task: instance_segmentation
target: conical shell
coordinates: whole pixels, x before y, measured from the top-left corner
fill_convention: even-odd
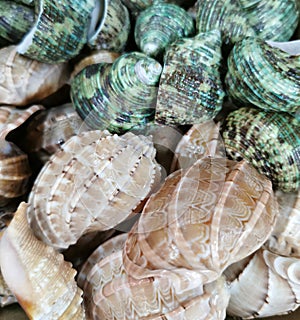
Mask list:
[[[24,37],[22,42],[18,45],[17,52],[33,59],[42,62],[56,64],[60,62],[65,62],[78,55],[80,51],[87,41],[88,35],[88,31],[92,12],[95,5],[95,0],[71,0],[67,1],[53,0],[38,0],[36,7],[37,16],[35,23],[28,34]]]
[[[272,180],[274,187],[286,192],[294,192],[298,191],[300,184],[300,122],[294,118],[285,113],[268,112],[248,107],[244,107],[230,113],[227,117],[224,126],[222,135],[227,154],[234,159],[239,159],[243,158],[250,162],[260,173],[265,175]]]
[[[74,106],[87,125],[93,129],[108,130],[114,133],[121,133],[128,130],[137,125],[141,125],[153,120],[155,111],[155,105],[157,93],[156,87],[161,73],[161,65],[155,60],[139,52],[130,52],[122,55],[112,64],[97,64],[88,66],[75,76],[71,83],[71,98]]]
[[[71,138],[63,145],[61,149],[52,156],[47,164],[42,169],[36,180],[29,197],[30,209],[28,213],[30,224],[36,235],[45,242],[57,248],[66,248],[77,241],[81,235],[90,231],[99,231],[111,229],[130,216],[132,212],[141,201],[146,198],[151,189],[154,182],[160,175],[159,168],[155,160],[155,150],[150,140],[143,136],[137,136],[131,133],[127,133],[123,136],[111,135],[106,131],[90,131]]]
[[[218,30],[199,34],[193,38],[184,38],[178,40],[168,47],[164,56],[164,65],[160,80],[158,92],[155,117],[155,121],[159,123],[179,125],[200,123],[214,118],[221,109],[223,98],[225,94],[222,88],[220,73],[221,59],[221,36]]]
[[[146,54],[154,57],[160,54],[174,41],[179,38],[191,36],[195,33],[193,20],[184,9],[176,5],[161,2],[157,2],[140,13],[137,18],[134,31],[135,42],[142,52]]]
[[[228,314],[248,319],[259,317],[264,317],[287,314],[299,307],[300,289],[300,279],[299,275],[300,267],[300,261],[298,258],[284,257],[270,252],[264,249],[260,249],[252,256],[229,267],[224,273],[231,282],[230,287],[231,298],[227,310]]]
[[[38,62],[20,55],[16,51],[16,46],[11,46],[0,49],[0,104],[6,104],[18,106],[23,106],[40,100],[54,93],[66,83],[69,77],[69,73],[67,63],[50,65]]]
[[[273,42],[266,42],[257,38],[247,38],[235,45],[228,59],[228,70],[225,81],[228,94],[235,100],[240,103],[252,104],[266,110],[282,111],[291,113],[300,112],[300,107],[299,103],[300,97],[300,41],[291,42],[286,44],[287,49],[279,43]]]
[[[15,295],[23,309],[31,319],[76,319],[81,320],[85,318],[84,314],[84,310],[81,305],[82,301],[81,295],[82,291],[78,288],[74,278],[76,271],[72,268],[70,263],[65,262],[62,255],[35,238],[27,223],[26,214],[27,204],[21,203],[13,219],[2,238],[0,244],[0,263],[3,276],[9,287]]]

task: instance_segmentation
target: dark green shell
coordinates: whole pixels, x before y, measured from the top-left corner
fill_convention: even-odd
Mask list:
[[[194,34],[194,24],[193,20],[185,10],[177,5],[158,2],[143,11],[138,15],[134,31],[135,41],[140,50],[146,54],[154,57],[163,52],[165,48],[169,46],[174,41],[179,38],[190,36]]]
[[[175,124],[179,125],[188,124],[200,123],[214,118],[221,109],[224,95],[219,71],[221,63],[221,36],[219,30],[215,30],[205,33],[201,33],[193,38],[183,38],[176,41],[168,48],[164,56],[164,66],[159,85],[158,95],[156,108],[155,121],[159,123],[168,124]]]
[[[107,129],[112,132],[119,133],[126,131],[137,125],[141,125],[153,120],[155,109],[155,104],[157,93],[157,86],[162,68],[158,62],[142,53],[136,52],[132,52],[121,55],[113,64],[96,64],[88,66],[76,75],[71,83],[71,98],[74,106],[87,125],[92,128],[102,130]]]
[[[298,191],[300,184],[300,122],[286,113],[270,112],[248,107],[244,107],[229,114],[224,124],[223,135],[224,142],[227,154],[235,160],[239,160],[243,158],[250,162],[260,173],[264,174],[272,180],[274,187],[286,192]]]
[[[225,81],[228,93],[235,101],[243,103],[250,103],[267,110],[283,111],[293,113],[300,111],[300,55],[295,55],[272,46],[266,42],[257,38],[247,38],[235,45],[228,59],[228,71]],[[298,50],[300,54],[300,49],[298,44]]]
[[[14,1],[5,1],[1,0],[0,3],[0,47],[8,46],[9,45],[18,43],[23,37],[30,29],[34,22],[34,9],[25,5],[17,3]]]

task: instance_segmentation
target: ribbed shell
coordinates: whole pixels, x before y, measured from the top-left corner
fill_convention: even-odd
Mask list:
[[[71,98],[74,106],[87,125],[92,128],[102,130],[107,129],[112,132],[121,133],[128,130],[137,125],[141,125],[153,120],[155,111],[155,105],[157,93],[156,87],[161,73],[161,65],[155,60],[142,53],[136,52],[130,52],[122,55],[112,64],[101,63],[88,66],[75,76],[71,83]]]
[[[18,106],[24,106],[30,103],[38,101],[54,93],[66,83],[69,77],[68,65],[64,63],[51,65],[32,60],[32,59],[24,57],[16,52],[16,46],[8,46],[0,50],[0,104],[6,104]]]
[[[1,240],[0,245],[0,263],[3,276],[8,285],[24,310],[31,319],[55,320],[62,319],[76,319],[80,320],[85,319],[81,296],[82,292],[77,285],[74,278],[76,273],[69,262],[65,262],[62,255],[35,238],[26,220],[26,212],[27,206],[25,203],[21,203],[13,219]]]
[[[300,289],[300,261],[298,258],[284,257],[270,252],[264,249],[260,249],[254,255],[247,258],[243,261],[237,263],[229,267],[225,272],[229,282],[231,279],[230,290],[231,297],[227,310],[228,314],[248,319],[259,317],[264,317],[287,314],[299,307]]]
[[[200,123],[214,118],[221,109],[224,95],[220,75],[221,57],[221,36],[219,30],[215,30],[205,33],[201,33],[193,38],[186,38],[178,40],[168,47],[164,56],[164,65],[160,80],[158,92],[155,117],[155,121],[160,123],[180,125]]]
[[[39,0],[36,5],[36,12],[38,13],[35,23],[29,32],[18,46],[18,52],[30,58],[42,62],[55,64],[67,61],[76,56],[87,42],[88,32],[92,11],[95,5],[95,0],[43,0]]]
[[[195,33],[193,20],[184,9],[176,5],[161,2],[157,2],[146,9],[139,14],[136,21],[134,32],[135,41],[140,50],[146,54],[154,57],[160,54],[174,41],[179,38],[191,36]]]
[[[266,42],[257,38],[247,38],[235,45],[228,59],[228,70],[225,81],[228,94],[235,100],[240,103],[252,104],[266,110],[282,111],[292,113],[300,111],[300,107],[299,103],[300,97],[300,41],[296,41],[289,44],[291,52],[276,47],[276,43]]]
[[[23,4],[16,3],[15,1],[1,1],[0,22],[0,47],[8,46],[9,45],[18,43],[22,38],[30,29],[34,21],[34,9]]]
[[[274,187],[286,192],[298,191],[300,184],[300,122],[294,118],[285,113],[270,112],[258,110],[254,108],[244,107],[232,112],[227,116],[222,133],[227,154],[234,159],[239,159],[244,158],[252,164],[258,171],[271,179],[273,183]]]
[[[145,137],[127,133],[123,136],[111,135],[106,131],[90,131],[70,138],[42,169],[36,180],[29,198],[30,208],[28,215],[30,224],[36,235],[46,243],[57,248],[66,248],[77,241],[81,235],[90,231],[100,231],[112,228],[127,218],[141,201],[146,198],[151,189],[153,183],[160,171],[155,160],[155,151],[151,141]]]

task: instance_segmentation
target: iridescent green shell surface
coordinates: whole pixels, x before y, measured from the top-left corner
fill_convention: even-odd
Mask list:
[[[235,100],[242,103],[250,103],[267,110],[283,111],[291,113],[294,113],[300,110],[300,41],[289,42],[289,52],[283,51],[282,49],[275,47],[276,43],[269,43],[257,38],[246,38],[235,45],[228,59],[228,72],[226,76],[225,82],[228,94]],[[298,49],[298,55],[295,53]]]
[[[95,0],[72,0],[68,1],[50,0],[40,0],[36,9],[38,15],[34,25],[28,34],[24,37],[22,42],[18,45],[18,53],[39,61],[49,63],[54,63],[63,62],[69,60],[77,55],[83,47],[87,41],[89,26],[92,12],[95,6]]]
[[[30,29],[34,21],[34,12],[33,8],[27,6],[22,4],[16,3],[13,1],[5,1],[1,0],[0,3],[0,47],[18,43],[22,38]]]
[[[260,173],[264,174],[271,179],[275,188],[280,189],[285,192],[290,192],[297,191],[300,187],[300,122],[288,114],[261,110],[249,107],[244,107],[232,112],[227,116],[222,133],[227,154],[234,159],[238,159],[243,158],[250,162]]]
[[[141,125],[153,120],[155,111],[155,105],[157,93],[157,86],[161,72],[162,67],[157,61],[139,52],[126,53],[121,56],[111,64],[102,63],[88,66],[76,75],[71,83],[71,98],[74,106],[87,125],[92,128],[102,130],[107,129],[112,132],[124,132],[137,125]]]
[[[198,10],[196,18],[196,25],[198,32],[204,32],[216,29],[220,30],[222,35],[222,39],[225,44],[232,44],[242,39],[246,36],[255,36],[255,31],[250,25],[249,21],[245,13],[240,5],[239,0],[198,0],[197,6]]]
[[[134,33],[135,41],[140,50],[146,54],[154,57],[162,53],[167,46],[177,39],[190,36],[194,34],[194,24],[193,20],[185,10],[177,5],[158,2],[140,13],[137,18]]]
[[[218,29],[205,33],[201,33],[193,38],[183,38],[176,41],[168,48],[164,56],[164,65],[159,85],[158,95],[156,108],[155,121],[159,123],[170,124],[179,124],[177,125],[200,123],[215,117],[217,113],[221,110],[224,93],[222,86],[219,69],[221,64],[221,35]]]

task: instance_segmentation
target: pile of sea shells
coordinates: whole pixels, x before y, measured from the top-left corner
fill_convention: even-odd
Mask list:
[[[30,319],[56,320],[75,319],[136,320],[140,319],[197,320],[223,320],[230,317],[246,319],[284,315],[294,312],[300,304],[300,2],[295,0],[78,0],[11,0],[0,3],[0,307],[18,303]]]

